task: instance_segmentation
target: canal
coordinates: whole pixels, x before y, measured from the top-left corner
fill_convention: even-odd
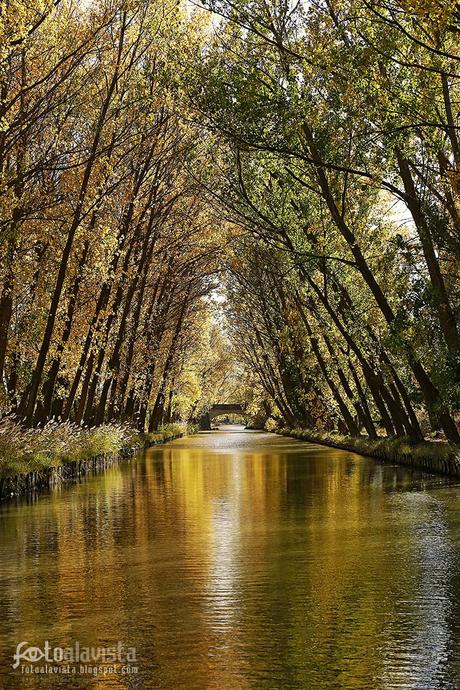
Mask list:
[[[170,690],[388,689],[459,689],[460,681],[460,494],[458,484],[341,451],[233,426],[219,431],[203,433],[156,448],[79,483],[27,501],[11,502],[0,507],[0,671],[2,688],[112,688]],[[43,650],[46,640],[51,648],[112,648],[120,642],[134,650],[135,663],[115,662],[113,672],[96,675],[78,668],[71,678],[63,673],[33,674],[46,661],[21,659],[17,669],[11,668],[18,643]]]

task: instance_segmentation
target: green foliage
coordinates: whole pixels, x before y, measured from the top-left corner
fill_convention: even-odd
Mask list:
[[[460,351],[459,186],[460,145],[455,104],[459,101],[457,15],[453,5],[433,2],[383,2],[377,7],[361,0],[300,4],[288,10],[282,2],[207,0],[203,3],[222,17],[218,30],[207,41],[198,61],[184,67],[187,92],[200,124],[212,137],[209,153],[213,175],[206,169],[206,185],[239,229],[227,258],[230,327],[243,345],[242,361],[258,373],[259,383],[277,415],[321,428],[362,427],[365,407],[367,430],[420,437],[419,420],[429,415],[434,430],[442,426],[450,440],[460,442],[454,419],[460,397],[459,358]]]

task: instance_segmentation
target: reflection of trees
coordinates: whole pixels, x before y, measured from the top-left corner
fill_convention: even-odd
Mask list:
[[[406,596],[397,600],[398,614],[389,626],[389,638],[386,644],[383,674],[384,687],[393,687],[396,682],[408,688],[429,688],[433,690],[445,688],[447,661],[452,648],[451,611],[454,600],[451,583],[456,557],[450,539],[442,502],[424,492],[399,493],[394,499],[398,510],[402,511],[407,532],[407,549],[410,554],[412,595],[410,599]]]
[[[383,466],[344,452],[301,444],[279,437],[232,434],[234,448],[228,448],[228,438],[217,432],[148,451],[146,459],[134,459],[68,491],[41,498],[34,506],[10,507],[1,523],[3,551],[0,602],[5,615],[0,628],[8,650],[11,639],[49,640],[60,644],[77,640],[99,646],[121,638],[138,649],[144,687],[231,688],[393,688],[398,681],[408,688],[422,688],[425,677],[437,689],[451,642],[450,624],[452,556],[441,502],[418,490],[416,479],[406,470]]]

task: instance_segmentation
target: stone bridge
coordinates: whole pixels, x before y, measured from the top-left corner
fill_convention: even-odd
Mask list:
[[[200,426],[202,430],[211,430],[211,420],[222,415],[231,415],[235,414],[244,415],[246,407],[246,403],[216,403],[203,415],[200,422]]]
[[[221,415],[240,414],[244,414],[246,407],[245,403],[219,403],[213,405],[208,412],[210,419],[214,418]]]

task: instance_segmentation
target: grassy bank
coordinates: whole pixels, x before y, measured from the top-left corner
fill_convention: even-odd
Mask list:
[[[34,429],[25,429],[10,420],[5,420],[0,423],[0,483],[3,487],[2,495],[9,495],[13,479],[15,488],[12,493],[20,492],[22,486],[37,485],[42,477],[45,484],[54,483],[60,479],[81,474],[85,468],[85,463],[90,463],[92,467],[103,466],[120,456],[127,456],[152,445],[165,442],[186,434],[188,430],[186,426],[181,424],[170,424],[153,433],[141,434],[124,424],[108,424],[92,428],[84,428],[68,423],[51,422],[42,428]],[[22,480],[27,477],[27,481]]]
[[[303,429],[282,429],[279,433],[305,441],[321,444],[354,452],[363,455],[398,464],[412,466],[430,472],[451,476],[460,477],[460,449],[445,442],[427,441],[415,444],[411,443],[406,439],[394,439],[382,438],[374,440],[363,437],[350,437],[332,433],[317,432]]]

